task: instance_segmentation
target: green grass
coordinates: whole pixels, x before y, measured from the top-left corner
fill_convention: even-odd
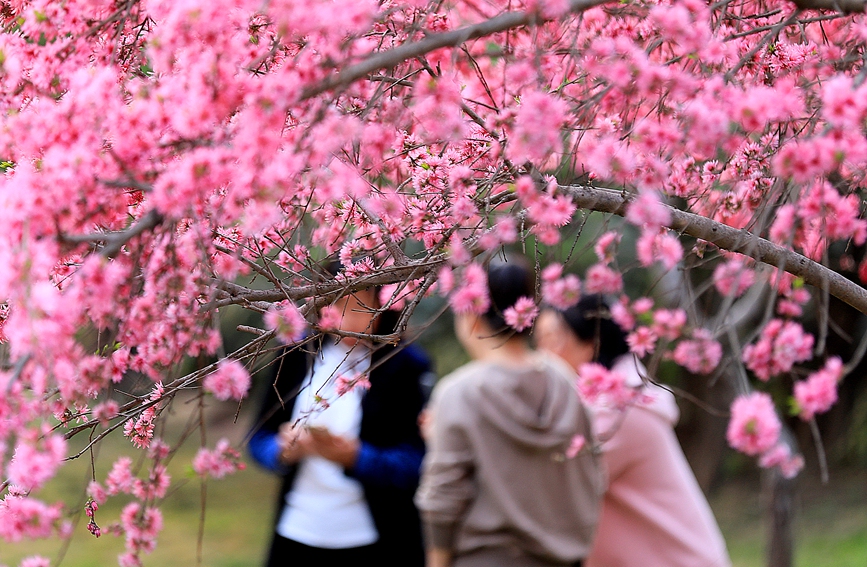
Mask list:
[[[242,567],[261,565],[270,534],[277,479],[259,470],[252,462],[246,470],[221,480],[210,480],[207,485],[207,513],[205,517],[201,563],[198,556],[201,509],[201,487],[198,479],[190,475],[189,463],[196,450],[195,442],[190,442],[182,448],[168,465],[172,480],[171,494],[162,506],[165,522],[155,552],[143,557],[146,567],[188,567],[198,565],[210,567]],[[830,484],[825,487],[806,474],[799,482],[797,505],[795,567],[867,567],[867,471],[843,472],[833,470]],[[759,483],[756,479],[743,478],[725,484],[712,495],[711,503],[727,541],[734,567],[764,567],[764,533]],[[96,540],[86,529],[86,522],[80,519],[61,565],[68,567],[98,567],[116,565],[117,555],[123,552],[123,540],[108,533]],[[83,492],[90,475],[90,459],[85,457],[68,464],[41,496],[50,503],[61,499],[73,510],[81,510],[84,500]],[[0,542],[0,565],[15,566],[26,556],[40,554],[50,558],[54,567],[63,543],[57,540],[12,543]],[[97,479],[104,479],[108,467],[118,453],[136,455],[124,438],[109,439],[97,461]],[[103,528],[117,520],[120,509],[130,500],[120,495],[98,511],[97,520]],[[222,433],[239,441],[246,431],[246,425],[239,424],[212,428],[208,433],[211,446]]]
[[[799,481],[795,507],[794,539],[795,543],[794,567],[867,567],[867,471],[832,471],[830,483],[823,485],[811,473],[805,473]],[[739,480],[728,483],[712,496],[711,503],[726,539],[734,567],[765,567],[765,532],[764,509],[758,480]]]

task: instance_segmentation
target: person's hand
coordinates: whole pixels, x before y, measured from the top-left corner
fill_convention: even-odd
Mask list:
[[[286,422],[281,425],[278,434],[278,441],[280,448],[280,461],[284,464],[294,464],[312,453],[310,436],[307,430],[302,428],[294,427],[292,423]]]
[[[310,444],[309,445],[311,451],[321,457],[341,465],[346,468],[352,468],[356,462],[360,448],[360,444],[359,440],[338,435],[335,435],[323,428],[312,427],[308,428]]]

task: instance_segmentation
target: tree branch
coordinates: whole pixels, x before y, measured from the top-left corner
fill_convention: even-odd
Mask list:
[[[309,99],[329,90],[348,85],[372,73],[377,70],[391,68],[407,60],[419,57],[435,50],[448,47],[456,47],[468,41],[522,26],[543,23],[554,18],[543,18],[538,12],[508,12],[486,21],[448,32],[429,35],[420,41],[404,44],[387,51],[375,53],[359,63],[351,66],[315,85],[310,86],[302,91],[301,100]],[[583,11],[613,0],[569,0],[568,12],[573,13]]]
[[[154,208],[140,218],[126,230],[115,232],[105,232],[81,235],[68,235],[60,234],[59,239],[64,242],[74,244],[104,242],[104,246],[100,252],[103,257],[110,258],[116,255],[120,250],[123,245],[133,238],[159,225],[163,219],[162,215]]]
[[[792,0],[793,4],[802,10],[833,10],[848,14],[863,13],[867,4],[864,0]]]
[[[750,232],[732,227],[702,216],[690,213],[668,206],[673,220],[668,228],[709,242],[722,249],[739,253],[787,272],[820,289],[826,289],[833,295],[863,313],[867,314],[867,290],[836,272],[800,254],[773,243]],[[574,203],[580,208],[623,216],[631,199],[630,195],[624,192],[606,189],[577,186],[567,186],[560,189],[572,197]]]

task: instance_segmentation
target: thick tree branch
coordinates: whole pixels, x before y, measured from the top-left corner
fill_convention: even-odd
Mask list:
[[[281,289],[254,290],[229,282],[221,282],[217,285],[230,296],[213,302],[209,307],[218,308],[233,305],[257,304],[257,302],[273,302],[288,299],[296,301],[313,297],[321,298],[323,303],[331,301],[341,295],[372,287],[396,283],[410,279],[414,279],[437,268],[446,261],[445,256],[438,256],[433,258],[420,260],[411,260],[402,266],[391,266],[379,268],[374,272],[349,281],[328,280],[324,282],[295,287],[285,287]]]
[[[837,11],[849,14],[852,13],[863,13],[867,4],[864,0],[793,0],[793,4],[802,10],[830,10]]]
[[[103,257],[110,258],[116,255],[124,244],[133,238],[159,225],[163,220],[162,215],[153,208],[125,230],[116,232],[104,232],[82,235],[59,235],[60,240],[71,244],[104,242],[104,246],[100,252]]]
[[[348,85],[376,71],[393,67],[407,60],[422,56],[438,49],[449,47],[456,47],[468,41],[522,26],[542,23],[553,18],[544,18],[536,12],[508,12],[483,22],[448,32],[429,35],[422,40],[405,44],[390,50],[377,53],[354,65],[350,66],[329,78],[304,90],[301,95],[301,100],[312,98],[326,91]],[[569,12],[574,13],[583,11],[613,0],[569,0]]]
[[[672,216],[671,229],[709,242],[722,249],[736,252],[785,271],[820,289],[826,289],[833,295],[863,313],[867,314],[867,290],[836,272],[800,254],[772,243],[747,231],[731,227],[708,218],[669,207]],[[580,208],[623,216],[631,196],[625,192],[596,188],[571,186],[560,188],[572,197],[575,204]]]

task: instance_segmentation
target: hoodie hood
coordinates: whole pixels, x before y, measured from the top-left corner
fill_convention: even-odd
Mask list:
[[[482,417],[519,445],[540,450],[563,449],[581,429],[584,410],[574,386],[574,375],[565,365],[536,354],[530,366],[510,367],[486,361],[476,362],[481,367],[475,370],[483,374],[486,366],[502,376],[502,380],[491,381],[483,380],[479,382],[479,399],[478,408]]]

